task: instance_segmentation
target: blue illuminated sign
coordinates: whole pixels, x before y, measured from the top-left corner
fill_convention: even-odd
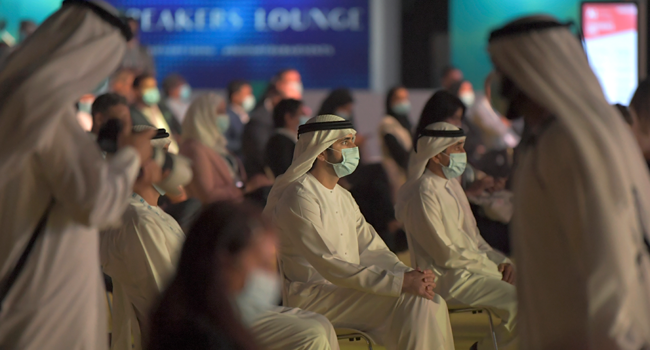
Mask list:
[[[267,80],[277,71],[290,67],[298,69],[302,74],[305,88],[331,88],[343,86],[353,88],[367,88],[369,83],[369,41],[368,0],[167,0],[108,0],[116,7],[140,22],[141,42],[149,47],[154,57],[159,79],[173,72],[181,73],[196,88],[223,88],[233,79]]]

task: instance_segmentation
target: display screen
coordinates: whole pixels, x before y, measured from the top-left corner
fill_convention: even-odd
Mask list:
[[[622,3],[582,3],[582,29],[585,40],[585,49],[591,66],[600,81],[602,87],[606,97],[611,104],[618,103],[628,105],[638,84],[639,74],[638,59],[639,55],[638,26],[638,9],[636,3]]]
[[[289,67],[298,69],[302,75],[305,88],[332,88],[342,86],[352,88],[367,88],[369,83],[369,31],[368,0],[119,0],[108,0],[117,8],[140,22],[140,41],[148,46],[154,58],[159,79],[173,72],[180,73],[196,88],[223,88],[233,79],[267,80],[278,71]]]

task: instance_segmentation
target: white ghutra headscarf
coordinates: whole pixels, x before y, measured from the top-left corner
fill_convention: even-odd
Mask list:
[[[67,119],[76,121],[75,103],[81,96],[94,88],[118,67],[126,48],[126,41],[120,29],[99,17],[97,13],[86,6],[78,4],[64,4],[61,9],[48,18],[39,28],[6,59],[0,69],[0,175],[0,189],[21,169],[22,165],[35,150],[50,143],[57,136],[53,131],[55,126]],[[116,16],[118,12],[109,5],[99,1],[90,2]]]

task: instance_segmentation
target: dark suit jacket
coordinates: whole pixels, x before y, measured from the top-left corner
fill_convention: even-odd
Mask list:
[[[274,132],[274,129],[271,112],[266,110],[263,105],[253,111],[250,115],[250,121],[245,125],[242,140],[242,149],[245,169],[248,176],[251,177],[257,174],[264,174],[265,163],[264,158],[266,144]]]
[[[277,177],[285,172],[291,164],[295,147],[295,141],[280,133],[275,133],[269,140],[267,144],[265,157],[267,166],[271,169],[275,177]]]
[[[227,140],[227,149],[234,154],[238,156],[242,156],[242,137],[245,125],[242,122],[238,114],[229,106],[227,112],[229,117],[230,123],[228,130],[224,134]]]
[[[167,123],[171,129],[171,135],[172,134],[181,135],[182,131],[180,123],[176,119],[171,111],[163,104],[159,104],[158,107],[163,115]],[[148,120],[144,114],[135,106],[131,106],[130,110],[132,122],[133,125],[146,125],[153,126]],[[166,130],[169,132],[170,130]]]

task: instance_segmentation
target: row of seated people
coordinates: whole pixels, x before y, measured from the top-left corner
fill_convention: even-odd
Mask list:
[[[390,349],[454,348],[445,300],[455,303],[493,308],[503,321],[498,331],[500,342],[504,345],[510,344],[514,335],[515,312],[514,274],[509,260],[492,249],[481,239],[467,205],[451,208],[433,206],[418,195],[436,196],[437,192],[430,187],[428,192],[416,191],[417,196],[405,196],[407,204],[400,202],[397,212],[409,214],[400,218],[408,231],[412,222],[429,222],[429,233],[418,227],[412,229],[421,236],[412,234],[425,249],[413,242],[414,259],[423,270],[413,270],[400,262],[364,218],[349,192],[337,185],[339,179],[353,173],[360,160],[352,124],[339,117],[329,115],[314,118],[302,126],[293,161],[284,175],[276,180],[265,211],[272,218],[280,236],[280,267],[282,279],[276,284],[268,273],[254,273],[239,290],[243,303],[236,308],[259,342],[272,349],[298,348],[294,345],[311,338],[315,348],[334,348],[338,347],[331,325],[364,330]],[[115,294],[113,336],[114,347],[130,345],[132,335],[139,343],[151,326],[148,315],[173,274],[185,234],[173,218],[156,206],[160,195],[154,184],[156,179],[143,179],[136,182],[122,228],[102,234],[101,254],[104,271],[113,278]],[[433,123],[430,128],[457,131],[453,139],[445,135],[418,139],[419,153],[427,161],[413,164],[428,181],[436,177],[456,190],[460,186],[455,179],[462,172],[463,162],[455,159],[463,153],[464,137],[457,134],[459,129],[447,123]],[[217,95],[207,95],[196,100],[190,110],[203,103],[205,113],[189,113],[183,123],[186,139],[181,146],[181,154],[187,143],[195,143],[207,153],[209,139],[192,138],[192,124],[217,127],[219,101]],[[268,289],[279,284],[283,292],[283,308],[271,308]],[[462,190],[446,200],[466,204]],[[400,205],[418,205],[425,209],[401,209]],[[203,225],[200,218],[193,230]],[[191,258],[207,263],[195,254]],[[419,212],[422,216],[410,218]]]

